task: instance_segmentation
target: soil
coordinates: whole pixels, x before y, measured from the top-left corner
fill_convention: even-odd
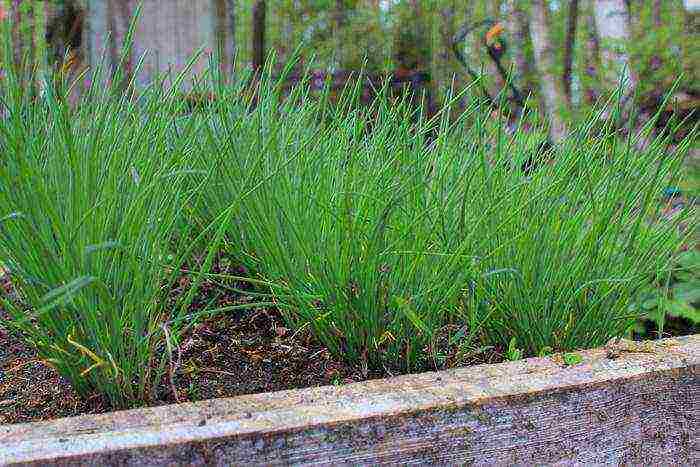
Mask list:
[[[389,376],[389,371],[373,372],[353,366],[334,356],[307,333],[293,332],[285,327],[284,319],[276,309],[259,308],[221,314],[203,321],[184,337],[176,356],[172,378],[166,377],[159,388],[157,400],[152,401],[151,406],[224,397],[335,384],[342,384]],[[114,410],[98,394],[83,399],[47,362],[37,357],[36,353],[17,333],[5,324],[8,317],[0,306],[0,424],[22,423],[88,414],[102,413]],[[204,282],[193,305],[194,311],[214,302],[218,307],[253,300],[244,293],[223,293],[216,283]],[[447,367],[483,363],[495,363],[503,360],[502,354],[495,349],[457,364],[453,362]],[[188,290],[189,281],[184,277],[171,291],[174,297]],[[12,289],[7,276],[0,271],[0,292],[11,293]],[[243,272],[217,263],[214,271],[239,275]],[[236,288],[245,290],[245,284],[237,283]]]
[[[285,328],[283,318],[277,310],[262,308],[220,315],[204,321],[185,336],[177,357],[177,371],[163,382],[159,398],[149,405],[157,405],[307,387],[355,382],[385,375],[367,373],[331,356],[328,350],[305,334],[295,334]],[[7,318],[7,313],[0,309],[0,424],[30,422],[86,414],[103,413],[113,409],[97,395],[82,399],[50,365],[38,358],[34,350],[27,345],[16,332],[3,325]],[[205,283],[194,307],[207,302],[215,291],[214,285]],[[220,295],[217,299],[220,305],[248,299],[240,294],[236,296]],[[188,282],[184,279],[173,293],[180,293],[188,287]],[[6,278],[4,288],[10,288]]]

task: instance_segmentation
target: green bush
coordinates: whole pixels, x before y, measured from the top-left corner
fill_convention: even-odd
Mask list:
[[[647,325],[651,324],[655,328],[655,332],[662,337],[666,329],[675,326],[683,328],[687,327],[686,331],[691,333],[700,331],[700,252],[696,250],[689,250],[678,256],[674,269],[663,277],[662,283],[655,287],[652,283],[641,292],[631,307],[640,314],[640,320],[635,329],[638,334],[645,337],[656,337],[647,332]]]

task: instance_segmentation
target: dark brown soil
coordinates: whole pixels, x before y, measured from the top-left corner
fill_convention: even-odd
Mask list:
[[[79,398],[67,382],[59,377],[54,370],[37,358],[35,352],[1,324],[7,318],[0,308],[0,424],[39,420],[85,413],[100,412],[100,406]]]
[[[286,328],[280,313],[273,309],[255,309],[229,313],[205,320],[186,336],[176,358],[176,369],[171,383],[168,377],[163,383],[159,398],[152,405],[199,400],[289,389],[353,382],[384,375],[367,374],[330,355],[327,349],[312,340],[307,334],[293,333]],[[51,366],[39,359],[34,351],[13,331],[6,326],[7,315],[0,308],[0,424],[19,423],[110,411],[110,407],[97,395],[86,399],[81,398]],[[221,304],[246,298],[221,296],[217,301]],[[211,283],[203,287],[205,295],[213,293]],[[208,301],[208,297],[200,297],[200,303]]]
[[[260,310],[243,314],[231,314],[204,321],[187,339],[179,357],[180,365],[173,379],[174,386],[164,385],[161,398],[154,405],[281,390],[360,381],[372,376],[331,357],[325,348],[287,330],[277,312],[272,310]],[[36,421],[88,413],[99,413],[111,410],[98,396],[84,400],[46,363],[37,358],[36,354],[22,340],[0,324],[0,424]],[[5,318],[0,310],[0,318]]]
[[[150,405],[157,405],[333,384],[341,384],[388,376],[388,371],[370,373],[332,356],[324,346],[314,341],[308,333],[294,332],[286,328],[282,317],[276,309],[260,308],[221,314],[203,321],[184,337],[182,344],[174,353],[172,380],[167,376],[159,388],[159,397]],[[48,363],[39,359],[33,349],[14,331],[7,326],[7,316],[0,306],[0,424],[21,423],[94,413],[101,413],[113,410],[98,394],[83,399],[71,387]],[[223,306],[252,301],[245,293],[223,293],[218,284],[204,282],[192,308],[196,310],[208,304]],[[502,361],[503,357],[496,349],[472,357],[467,361],[445,361],[445,367]],[[172,291],[173,296],[184,293],[191,284],[184,277]],[[6,293],[12,293],[8,278],[0,273],[0,288]],[[215,272],[226,272],[238,275],[241,271],[225,271],[219,263],[215,265]],[[245,289],[244,284],[234,284],[237,289]]]

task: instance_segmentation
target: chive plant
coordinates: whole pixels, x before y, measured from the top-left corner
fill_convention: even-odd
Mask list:
[[[0,139],[0,260],[10,271],[21,300],[5,300],[14,324],[83,395],[98,391],[119,407],[152,399],[182,332],[196,320],[188,307],[223,241],[249,270],[259,298],[274,303],[295,330],[307,329],[338,356],[373,369],[415,371],[438,365],[442,352],[495,346],[515,354],[591,347],[629,330],[637,318],[629,306],[637,290],[665,269],[681,242],[678,226],[692,221],[688,208],[666,222],[657,222],[663,185],[678,176],[682,155],[695,133],[673,153],[662,136],[643,151],[634,150],[634,136],[623,140],[609,127],[593,135],[592,124],[582,125],[528,176],[518,170],[533,152],[529,134],[521,130],[507,136],[477,99],[454,119],[449,106],[430,119],[415,109],[410,95],[393,102],[387,88],[368,106],[359,105],[360,78],[332,103],[328,91],[313,97],[306,81],[282,96],[282,80],[272,80],[271,66],[261,77],[244,76],[225,86],[215,64],[201,88],[214,94],[207,107],[191,113],[160,83],[136,92],[132,85],[89,88],[75,107],[66,103],[67,88],[50,86],[42,99],[30,100],[11,73],[0,97],[6,109]],[[195,248],[206,252],[190,291],[173,304],[167,292]]]
[[[533,154],[529,135],[522,130],[508,136],[476,100],[453,122],[447,108],[431,121],[411,110],[409,98],[390,106],[386,89],[369,108],[356,106],[357,89],[348,89],[332,107],[326,95],[312,101],[302,84],[281,102],[274,81],[262,81],[258,106],[244,119],[229,113],[221,129],[208,125],[208,137],[221,174],[220,183],[203,193],[209,210],[226,205],[237,195],[236,173],[245,172],[271,181],[264,188],[252,194],[234,215],[227,234],[242,261],[265,283],[294,329],[307,328],[335,354],[370,367],[416,370],[432,366],[439,356],[439,341],[469,348],[493,346],[503,349],[514,343],[531,355],[546,349],[567,350],[598,345],[629,330],[636,318],[628,309],[636,291],[667,264],[681,242],[677,227],[690,218],[688,209],[667,223],[652,223],[660,208],[659,197],[665,182],[678,176],[682,153],[667,153],[667,141],[660,137],[645,151],[635,151],[634,137],[623,140],[608,127],[603,135],[591,133],[595,118],[574,132],[534,173],[526,176],[517,169]],[[269,170],[280,171],[270,179]]]
[[[682,210],[669,219],[660,219],[663,188],[678,178],[685,153],[694,135],[676,148],[671,148],[668,137],[658,137],[644,150],[635,149],[637,138],[648,135],[653,121],[639,134],[631,133],[623,139],[610,125],[594,135],[591,129],[597,118],[593,117],[564,140],[550,164],[543,164],[531,177],[518,179],[496,168],[521,151],[520,134],[496,145],[494,167],[488,169],[472,194],[476,198],[489,197],[502,207],[488,213],[488,250],[494,252],[480,262],[474,289],[474,307],[469,311],[477,316],[476,321],[484,323],[482,336],[488,343],[503,346],[512,339],[531,356],[547,349],[562,351],[599,346],[630,331],[639,316],[629,311],[639,290],[667,268],[692,227],[686,225],[696,223],[691,206]],[[484,214],[471,212],[478,221]],[[476,154],[483,150],[475,146]]]
[[[207,253],[202,269],[209,267],[220,236],[215,232],[229,210],[225,209],[199,232],[194,232],[186,217],[210,173],[194,170],[193,155],[205,145],[196,119],[182,120],[184,105],[173,97],[188,69],[175,78],[168,88],[160,81],[145,89],[137,89],[117,75],[109,86],[99,66],[92,74],[92,83],[74,104],[68,104],[72,86],[59,77],[46,84],[43,94],[37,98],[22,88],[18,72],[7,75],[0,95],[6,116],[0,127],[0,262],[9,272],[19,300],[5,299],[3,305],[11,315],[11,324],[35,346],[41,358],[56,368],[84,397],[98,392],[115,408],[148,403],[162,387],[164,373],[172,364],[170,352],[177,347],[181,333],[195,321],[188,309],[202,276],[197,270],[190,292],[173,301],[168,292],[197,244]],[[248,177],[241,173],[238,185],[242,193]]]
[[[64,89],[49,87],[38,103],[24,100],[20,94],[3,96],[10,115],[1,129],[3,135],[0,202],[5,212],[1,226],[2,262],[8,267],[22,303],[6,302],[16,326],[33,342],[42,358],[53,365],[84,396],[97,389],[116,406],[124,406],[133,401],[145,400],[158,375],[152,366],[165,316],[161,289],[165,271],[161,259],[168,255],[173,223],[188,196],[180,171],[184,156],[179,150],[166,150],[167,120],[162,117],[156,94],[152,93],[145,105],[150,118],[142,118],[125,98],[110,99],[104,94],[80,102],[73,111],[66,102]]]
[[[427,150],[426,139],[427,128],[415,128],[415,118],[406,101],[390,107],[385,99],[378,99],[373,107],[364,110],[356,105],[359,88],[347,89],[332,108],[326,95],[311,100],[305,83],[295,88],[285,100],[279,100],[279,86],[268,76],[263,79],[255,107],[245,119],[230,111],[220,127],[209,125],[208,136],[216,153],[205,155],[204,165],[214,160],[221,176],[220,181],[203,192],[205,220],[228,204],[238,191],[235,173],[253,173],[255,179],[270,179],[265,188],[252,193],[234,214],[227,234],[240,259],[266,285],[294,328],[308,327],[330,350],[352,361],[378,367],[389,365],[406,370],[423,367],[431,354],[430,349],[443,327],[455,319],[461,292],[471,275],[466,242],[458,242],[457,219],[443,220],[446,207],[457,205],[461,189],[444,190],[447,179],[454,180],[457,154]]]

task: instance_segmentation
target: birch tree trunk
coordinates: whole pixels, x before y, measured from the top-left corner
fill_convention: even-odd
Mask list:
[[[549,132],[552,142],[557,143],[562,139],[566,131],[565,125],[559,110],[565,102],[558,85],[560,81],[556,77],[554,70],[555,66],[554,51],[550,36],[549,15],[549,8],[546,0],[532,0],[532,6],[530,28],[537,70],[540,77],[540,86],[545,115],[549,121]]]
[[[564,67],[562,77],[564,96],[568,105],[571,106],[571,93],[572,73],[574,49],[577,29],[579,4],[578,0],[570,0],[567,21],[567,27],[564,48]]]
[[[630,39],[629,22],[629,15],[624,0],[595,0],[594,9],[596,26],[600,40],[601,52],[602,79],[604,87],[608,90],[615,89],[622,80],[624,93],[623,99],[629,96],[634,92],[637,83],[637,79],[630,66],[629,56],[626,49]]]

